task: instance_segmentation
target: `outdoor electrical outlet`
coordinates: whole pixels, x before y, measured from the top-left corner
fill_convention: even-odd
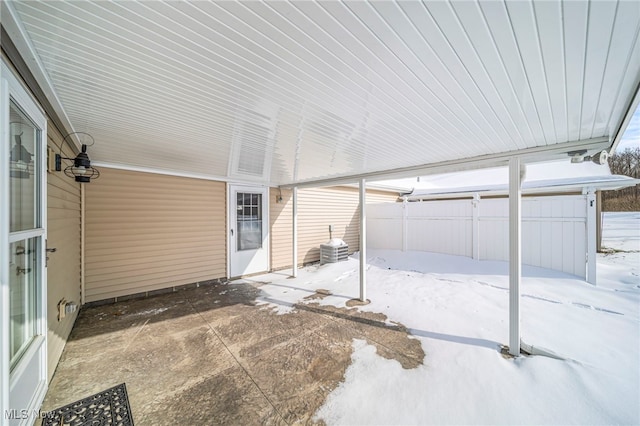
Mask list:
[[[67,302],[65,305],[65,314],[70,314],[74,313],[77,309],[77,305],[75,302],[71,301],[72,302]]]
[[[329,232],[333,232],[334,231],[334,227],[333,225],[329,225]]]

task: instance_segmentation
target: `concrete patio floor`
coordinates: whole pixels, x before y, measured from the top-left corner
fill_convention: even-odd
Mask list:
[[[271,309],[256,305],[260,284],[243,281],[229,283],[208,283],[195,287],[153,297],[82,309],[61,358],[43,405],[44,412],[57,408],[124,382],[128,390],[134,421],[139,425],[278,424],[314,423],[313,416],[328,395],[340,382],[351,360],[353,338],[362,339],[377,347],[378,355],[399,361],[404,368],[414,368],[423,363],[424,353],[419,341],[410,337],[405,327],[385,324],[386,316],[351,309],[322,306],[312,302],[295,306],[293,312],[279,315]]]

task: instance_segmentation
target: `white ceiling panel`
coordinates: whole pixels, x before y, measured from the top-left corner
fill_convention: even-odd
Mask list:
[[[616,10],[603,3],[596,3],[591,4],[589,12],[589,32],[587,38],[587,49],[585,59],[585,73],[583,91],[583,100],[581,125],[579,137],[581,138],[592,133],[594,127],[604,128],[606,121],[606,117],[599,115],[597,110],[606,66],[611,46],[613,30],[615,26]]]
[[[204,1],[26,1],[9,1],[74,130],[92,133],[97,142],[89,151],[94,162],[180,174],[285,185],[445,162],[604,137],[612,140],[630,106],[640,81],[640,2],[626,1],[457,1],[419,2],[415,1],[351,2],[321,1],[214,2]]]
[[[567,106],[565,89],[566,83],[564,56],[564,45],[558,41],[563,39],[563,25],[562,4],[558,2],[534,2],[533,9],[536,26],[540,28],[537,39],[539,46],[543,77],[549,99],[550,112],[554,126],[554,137],[558,140],[567,140],[568,136],[566,123],[567,119]]]
[[[503,2],[485,1],[480,4],[482,12],[492,36],[492,40],[500,56],[499,63],[504,67],[506,74],[506,79],[502,80],[501,84],[510,86],[515,95],[515,102],[523,112],[527,125],[527,130],[532,133],[528,140],[528,146],[538,146],[546,143],[545,131],[538,113],[524,65],[507,7]]]
[[[555,132],[554,117],[552,113],[543,56],[541,51],[537,20],[534,12],[533,3],[525,2],[511,2],[506,4],[511,29],[514,33],[517,50],[516,58],[520,59],[526,83],[532,95],[536,112],[541,123],[546,143],[552,143],[557,139]]]

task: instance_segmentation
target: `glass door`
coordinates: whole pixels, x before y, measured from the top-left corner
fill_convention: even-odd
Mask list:
[[[40,147],[41,131],[18,106],[14,101],[10,101],[10,117],[9,196],[9,257],[10,369],[14,369],[36,335],[38,279],[38,246],[43,232],[39,210],[39,171],[37,166],[40,155]]]
[[[2,137],[0,184],[0,261],[5,265],[1,268],[2,302],[0,318],[2,334],[2,343],[0,385],[3,418],[1,423],[11,425],[32,424],[43,399],[47,384],[46,363],[46,279],[44,259],[46,232],[46,193],[45,164],[46,120],[42,111],[14,76],[2,65],[2,89],[0,126],[3,130]]]
[[[262,248],[262,193],[254,193],[236,192],[236,218],[237,240],[237,251],[249,250],[253,250]]]
[[[267,271],[269,268],[268,259],[268,217],[267,202],[268,192],[267,188],[230,185],[229,189],[230,205],[229,219],[230,277],[235,277]]]

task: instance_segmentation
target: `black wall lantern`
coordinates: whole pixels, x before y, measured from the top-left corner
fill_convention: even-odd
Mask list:
[[[91,140],[91,144],[88,145],[83,143],[81,146],[81,152],[74,158],[69,158],[56,154],[55,159],[55,165],[56,171],[62,171],[62,159],[73,161],[73,165],[68,166],[64,170],[65,175],[69,177],[74,177],[76,182],[85,183],[89,183],[91,180],[96,179],[100,176],[99,170],[92,166],[87,151],[87,147],[93,145],[95,141],[90,134],[83,132],[75,132],[67,134],[63,139],[63,143],[70,136],[74,134],[80,134],[88,136]]]

